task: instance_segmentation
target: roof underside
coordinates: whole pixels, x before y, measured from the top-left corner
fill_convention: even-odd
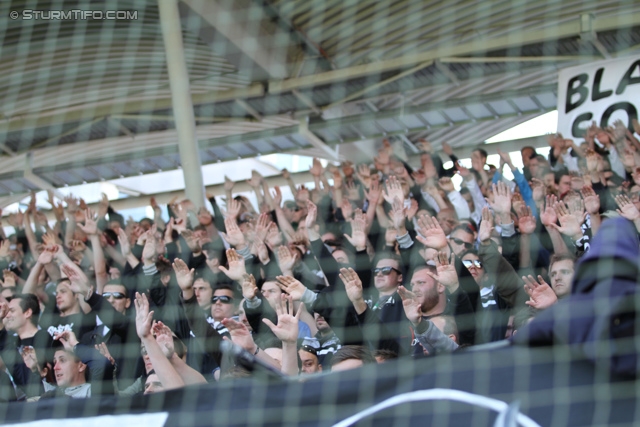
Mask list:
[[[473,145],[526,120],[556,108],[557,69],[605,58],[628,55],[640,52],[640,3],[633,1],[451,1],[447,2],[358,0],[184,0],[179,2],[185,58],[190,80],[201,159],[204,165],[272,153],[304,153],[332,159],[367,159],[382,136],[402,141],[410,153],[417,138],[428,137],[437,148],[444,140],[455,146]],[[160,19],[156,1],[126,0],[108,3],[109,10],[128,11],[133,19],[109,20],[9,19],[10,10],[102,10],[88,1],[11,1],[1,3],[0,120],[0,204],[6,204],[30,191],[177,169],[180,163]]]

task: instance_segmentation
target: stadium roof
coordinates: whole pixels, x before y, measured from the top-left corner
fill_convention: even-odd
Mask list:
[[[179,4],[184,51],[189,76],[201,162],[208,164],[273,153],[292,153],[322,157],[329,160],[370,158],[382,136],[397,140],[410,156],[417,138],[428,137],[437,148],[445,140],[456,146],[476,145],[493,135],[556,108],[557,69],[606,58],[628,55],[640,51],[640,3],[633,1],[495,1],[339,0],[181,0]],[[158,2],[122,0],[99,7],[88,1],[11,1],[0,3],[1,60],[0,89],[2,118],[0,122],[0,206],[19,200],[31,191],[178,169],[180,162]],[[117,10],[123,19],[45,19],[48,11]]]

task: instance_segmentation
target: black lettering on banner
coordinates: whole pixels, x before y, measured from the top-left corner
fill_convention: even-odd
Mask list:
[[[638,115],[637,110],[634,105],[628,102],[619,102],[608,107],[604,112],[601,119],[600,126],[601,128],[605,128],[609,126],[609,120],[614,111],[620,110],[624,110],[627,114],[628,118],[627,127],[629,130],[633,130],[632,124],[632,120],[636,119],[637,121]]]
[[[623,93],[628,85],[640,83],[640,76],[636,77],[632,77],[632,75],[637,68],[640,75],[640,60],[633,63],[629,68],[619,83],[615,94],[619,95]]]
[[[592,101],[596,101],[607,97],[613,94],[613,90],[606,90],[601,92],[600,87],[601,82],[603,73],[605,68],[599,68],[595,74],[592,91]]]
[[[565,113],[569,113],[569,112],[583,104],[587,100],[588,96],[588,89],[585,85],[588,79],[588,75],[584,73],[576,76],[572,78],[568,81],[567,88],[567,94],[565,102]],[[574,103],[572,103],[572,99],[575,94],[579,94],[580,96],[578,100]],[[578,86],[574,87],[574,82],[579,82]]]
[[[580,115],[574,120],[571,131],[573,137],[580,138],[584,137],[586,129],[580,128],[580,124],[586,121],[588,122],[592,120],[594,114],[587,112]]]

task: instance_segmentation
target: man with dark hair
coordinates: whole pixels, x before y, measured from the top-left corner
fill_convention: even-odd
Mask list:
[[[359,368],[365,364],[376,363],[376,360],[371,351],[367,348],[363,346],[359,346],[347,345],[349,346],[344,346],[337,351],[334,355],[331,362],[331,371],[341,371]]]
[[[53,368],[58,389],[49,391],[43,394],[42,398],[67,396],[73,398],[85,398],[101,394],[113,394],[113,375],[114,367],[110,362],[93,348],[79,343],[72,331],[66,331],[56,334],[55,338],[59,343],[56,347],[53,359]]]
[[[7,303],[0,303],[0,318],[2,322],[0,332],[0,354],[16,385],[29,397],[39,396],[44,390],[40,375],[44,376],[48,373],[45,364],[47,358],[45,352],[50,348],[52,340],[50,335],[46,331],[38,329],[38,318],[41,311],[37,297],[32,294],[18,294]],[[24,363],[23,356],[28,353],[37,360],[33,370]]]
[[[373,352],[375,358],[378,364],[380,364],[388,361],[393,360],[398,358],[398,354],[390,350],[382,349],[378,349]]]
[[[311,345],[307,343],[303,342],[301,346],[298,351],[298,355],[301,363],[300,368],[300,374],[311,374],[318,373],[322,372],[322,366],[319,360],[318,353],[318,349]]]

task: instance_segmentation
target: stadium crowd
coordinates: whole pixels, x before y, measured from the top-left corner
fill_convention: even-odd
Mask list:
[[[425,139],[418,142],[421,168],[412,169],[385,140],[371,164],[323,165],[315,158],[310,169],[315,188],[296,187],[286,169],[281,171],[296,199],[284,201],[279,187],[273,188],[255,171],[249,181],[260,205],[253,207],[248,198],[233,194],[234,182],[226,179],[224,204],[210,196],[211,211],[185,200],[168,203],[166,212],[151,198],[155,218],[124,221],[104,196],[95,213],[77,198],[50,201],[56,221],[52,227],[44,213],[37,210],[34,196],[27,210],[7,216],[16,234],[1,237],[0,266],[4,271],[0,299],[0,400],[34,400],[60,396],[78,398],[109,394],[129,396],[254,375],[251,368],[238,363],[221,349],[227,339],[253,357],[288,376],[310,375],[323,371],[337,371],[401,357],[434,357],[473,346],[512,338],[522,326],[571,294],[577,260],[589,253],[593,237],[610,217],[624,217],[640,232],[640,140],[619,121],[609,128],[589,127],[581,141],[550,135],[548,159],[529,146],[521,149],[523,169],[515,168],[508,154],[500,152],[500,165],[487,165],[489,144],[473,150],[471,169],[462,166],[449,144],[441,148],[455,166],[445,170],[442,158]],[[451,180],[455,173],[463,179],[459,191]],[[505,166],[513,172],[513,182],[502,176]],[[635,134],[640,135],[640,124],[633,122]]]

